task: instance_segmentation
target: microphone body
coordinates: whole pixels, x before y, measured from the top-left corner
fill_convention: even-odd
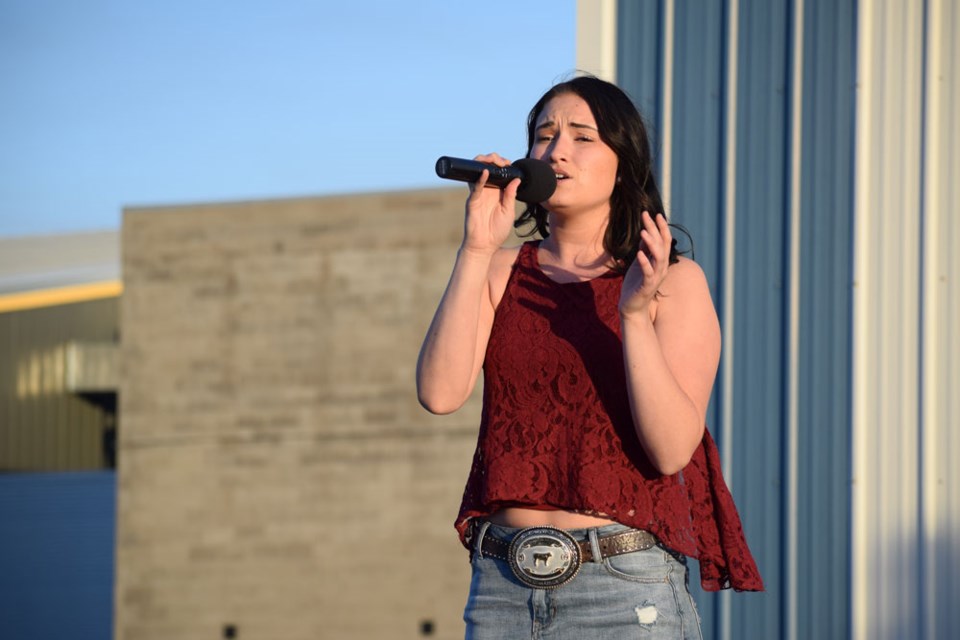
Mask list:
[[[493,187],[502,188],[506,186],[513,180],[518,178],[522,181],[524,177],[523,171],[513,165],[502,167],[494,164],[459,158],[443,156],[438,159],[436,167],[437,175],[442,178],[467,182],[477,182],[485,169],[490,173],[486,184]]]
[[[477,182],[484,170],[490,171],[486,186],[500,188],[507,186],[513,180],[519,178],[522,182],[517,192],[517,199],[529,203],[535,203],[547,200],[553,193],[556,188],[556,174],[547,162],[530,158],[521,159],[511,165],[504,167],[472,160],[443,156],[436,161],[436,174],[442,178],[466,182]]]

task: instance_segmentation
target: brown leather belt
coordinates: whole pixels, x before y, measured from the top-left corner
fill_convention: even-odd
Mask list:
[[[632,529],[623,532],[597,538],[601,559],[633,552],[650,549],[657,545],[657,538],[650,532],[643,530]],[[483,556],[489,556],[505,561],[509,561],[511,543],[502,541],[489,535],[484,535],[481,545],[481,552]],[[593,555],[590,540],[575,541],[580,548],[580,556],[583,562],[593,562]]]
[[[561,587],[575,578],[584,562],[595,561],[590,541],[578,541],[567,531],[549,526],[523,528],[514,535],[509,543],[487,536],[485,528],[479,547],[482,555],[506,561],[517,579],[524,584],[534,589],[553,589]],[[631,529],[627,531],[597,538],[601,559],[651,548],[657,544],[655,536],[644,530]]]

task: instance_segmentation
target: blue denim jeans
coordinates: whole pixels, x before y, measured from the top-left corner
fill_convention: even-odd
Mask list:
[[[600,560],[597,538],[627,530],[626,526],[617,524],[594,528],[568,531],[575,539],[591,541],[595,561],[584,563],[578,574],[571,582],[552,590],[533,589],[525,585],[515,577],[506,561],[484,556],[478,551],[481,532],[507,542],[520,530],[483,523],[477,529],[474,544],[471,587],[464,613],[467,640],[516,640],[528,638],[539,640],[621,640],[629,638],[651,639],[702,640],[699,617],[687,586],[688,573],[685,561],[658,547]]]

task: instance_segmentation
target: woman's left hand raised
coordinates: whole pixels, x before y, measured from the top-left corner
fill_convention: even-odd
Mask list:
[[[649,313],[649,306],[667,275],[669,264],[669,258],[673,240],[666,218],[662,215],[653,216],[645,210],[642,214],[643,229],[641,233],[641,243],[636,258],[626,272],[622,286],[619,307],[621,317],[642,313]]]

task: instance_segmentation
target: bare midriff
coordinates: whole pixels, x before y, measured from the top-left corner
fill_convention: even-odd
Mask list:
[[[492,514],[487,518],[491,523],[506,527],[517,528],[523,528],[541,526],[550,526],[562,529],[576,529],[598,527],[616,523],[614,520],[596,515],[560,510],[542,510],[519,507],[506,507]]]

